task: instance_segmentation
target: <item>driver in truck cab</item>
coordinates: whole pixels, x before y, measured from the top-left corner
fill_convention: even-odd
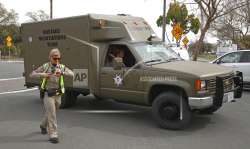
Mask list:
[[[113,49],[112,48],[109,52],[109,56],[106,63],[106,66],[112,67],[115,60],[119,59],[123,61],[124,62],[125,54],[124,50],[118,47],[119,48]],[[123,66],[125,66],[125,65],[123,62]]]

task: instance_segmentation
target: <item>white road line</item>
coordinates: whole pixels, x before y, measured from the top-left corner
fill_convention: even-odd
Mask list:
[[[31,89],[27,89],[12,91],[4,92],[0,93],[0,95],[12,94],[19,93],[27,92],[36,90],[39,88],[29,88]]]
[[[10,78],[4,79],[0,79],[0,81],[4,81],[17,80],[24,79],[24,77],[18,77],[16,78]]]
[[[24,61],[0,61],[0,62],[7,63],[24,63]]]
[[[138,113],[138,111],[124,110],[82,110],[80,111],[76,111],[77,113],[81,113],[96,114],[111,114],[122,113],[126,113],[124,114],[129,113]]]

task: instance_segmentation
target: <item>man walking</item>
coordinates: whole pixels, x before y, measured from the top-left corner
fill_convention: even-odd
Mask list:
[[[73,77],[74,73],[64,65],[60,63],[61,55],[59,50],[57,49],[52,49],[49,54],[49,56],[50,62],[44,64],[32,72],[30,76],[33,77],[38,77],[42,78],[42,82],[40,87],[44,105],[45,113],[45,115],[42,121],[40,127],[42,135],[43,134],[49,134],[49,141],[52,143],[58,143],[59,141],[58,136],[57,125],[56,112],[59,108],[61,103],[61,99],[62,93],[63,95],[65,91],[64,84],[64,76],[69,76]]]

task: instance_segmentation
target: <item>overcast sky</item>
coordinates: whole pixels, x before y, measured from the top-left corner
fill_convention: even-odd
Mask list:
[[[53,0],[54,9],[53,13],[53,17],[56,18],[66,17],[73,16],[82,15],[90,13],[103,14],[118,14],[122,13],[126,14],[130,14],[134,16],[138,16],[142,17],[151,25],[153,29],[160,38],[161,36],[161,28],[157,27],[156,23],[155,23],[159,15],[162,15],[163,0]],[[49,13],[50,0],[1,0],[1,3],[8,9],[14,9],[19,15],[19,23],[25,22],[30,19],[25,16],[27,12],[40,10],[44,10],[48,15]],[[168,30],[168,35],[171,41],[172,40],[171,31],[170,27],[166,30]],[[188,37],[193,41],[195,41],[195,36],[191,34]],[[167,7],[169,4],[171,0],[167,0]]]

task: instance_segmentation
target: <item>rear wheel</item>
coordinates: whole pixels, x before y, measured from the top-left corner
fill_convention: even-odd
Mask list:
[[[104,100],[105,99],[99,96],[94,94],[95,100],[100,101]]]
[[[62,95],[61,100],[61,104],[60,108],[63,109],[68,108],[72,106],[76,103],[77,99],[77,97],[79,94],[79,93],[72,91],[67,91]]]
[[[73,91],[71,91],[71,97],[70,106],[74,106],[76,104],[77,100],[77,98],[80,94],[80,93]]]
[[[175,130],[182,129],[186,128],[189,124],[191,120],[191,116],[192,114],[190,109],[186,100],[176,93],[174,92],[166,92],[157,96],[153,103],[152,108],[153,117],[159,126],[166,129],[171,129]]]

